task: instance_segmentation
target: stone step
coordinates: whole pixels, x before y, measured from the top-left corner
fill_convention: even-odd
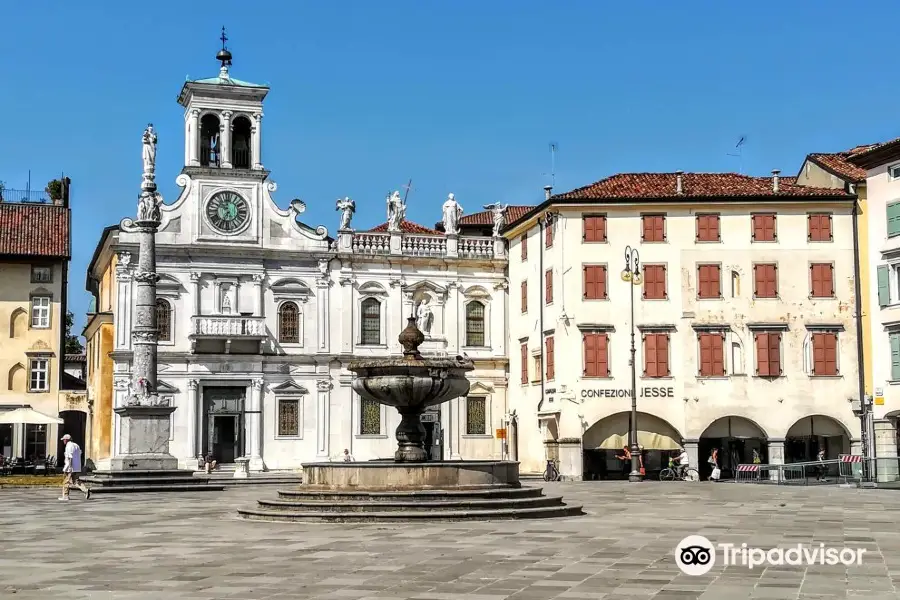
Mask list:
[[[209,492],[224,491],[224,486],[216,484],[204,484],[193,483],[189,484],[140,485],[134,485],[130,484],[126,485],[106,486],[91,486],[91,494],[136,493],[178,492]]]
[[[390,491],[342,490],[321,490],[309,489],[305,485],[304,489],[292,490],[277,490],[279,498],[288,500],[346,502],[351,501],[388,502],[401,500],[436,501],[450,502],[460,500],[472,499],[531,498],[542,496],[542,489],[538,487],[500,487],[469,489]]]
[[[420,511],[350,512],[281,511],[253,509],[237,511],[242,518],[252,520],[278,522],[395,522],[440,521],[493,520],[529,519],[540,519],[578,516],[584,514],[581,505],[560,505],[549,507],[442,511]]]
[[[179,476],[142,477],[127,477],[119,478],[86,476],[80,479],[86,483],[95,485],[116,487],[130,485],[178,485],[176,484],[206,486],[206,480],[196,478],[189,476]]]
[[[193,477],[194,471],[178,469],[179,470],[136,470],[114,471],[104,471],[96,470],[84,476],[103,479],[113,478],[117,479],[130,478],[156,478],[179,477],[184,477],[189,479]]]
[[[437,511],[458,511],[517,508],[533,508],[563,505],[561,497],[540,496],[532,498],[514,498],[457,500],[449,501],[428,501],[414,500],[387,502],[355,501],[356,502],[310,501],[258,500],[260,509],[268,510],[300,512],[312,511],[321,512],[363,512],[416,511],[430,510]]]

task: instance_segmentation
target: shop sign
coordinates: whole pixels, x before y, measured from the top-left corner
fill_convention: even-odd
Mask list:
[[[507,435],[507,430],[504,428],[499,428],[495,430],[495,437],[498,439],[506,439]]]
[[[622,388],[586,388],[581,390],[581,399],[602,398],[631,398],[631,390]],[[675,398],[674,387],[668,386],[647,386],[637,388],[637,392],[638,398]]]

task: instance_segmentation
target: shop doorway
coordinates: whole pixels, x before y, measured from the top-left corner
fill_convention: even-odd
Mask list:
[[[737,465],[758,462],[766,465],[768,461],[768,438],[763,429],[751,420],[737,416],[727,416],[716,420],[708,426],[700,438],[698,447],[699,469],[701,479],[709,479],[713,466],[708,462],[713,450],[718,449],[717,461],[721,472],[720,479],[734,479]]]
[[[426,460],[432,461],[438,461],[443,459],[443,438],[441,424],[441,413],[438,407],[431,407],[422,414],[422,421],[426,434],[424,442],[424,446],[426,453]]]
[[[584,480],[626,479],[631,470],[631,463],[617,458],[623,455],[623,446],[628,444],[631,425],[631,412],[622,412],[601,419],[588,428],[582,436],[583,452],[583,476]],[[656,479],[660,471],[668,465],[668,459],[681,445],[682,436],[673,426],[661,418],[645,413],[638,413],[637,418],[638,442],[642,449],[642,458],[645,470],[645,478]]]
[[[850,434],[843,425],[833,418],[821,415],[816,415],[801,418],[789,429],[785,439],[785,463],[808,462],[817,460],[817,456],[820,449],[825,449],[825,460],[835,460],[842,454],[850,454]],[[839,469],[837,465],[827,465],[826,476],[837,478]]]

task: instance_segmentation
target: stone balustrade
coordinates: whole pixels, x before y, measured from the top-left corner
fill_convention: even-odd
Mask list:
[[[423,257],[440,257],[487,260],[507,258],[506,243],[504,239],[481,236],[437,235],[390,232],[365,232],[339,231],[337,240],[332,247],[339,253],[388,256],[393,255]]]
[[[206,337],[249,338],[257,338],[266,336],[265,318],[261,317],[253,317],[234,315],[218,315],[214,316],[192,316],[192,336]]]

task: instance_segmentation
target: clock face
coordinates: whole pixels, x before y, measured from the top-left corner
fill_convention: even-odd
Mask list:
[[[249,220],[250,213],[248,204],[242,196],[232,191],[217,192],[206,204],[206,215],[212,225],[217,229],[225,233],[233,233],[243,228]]]

